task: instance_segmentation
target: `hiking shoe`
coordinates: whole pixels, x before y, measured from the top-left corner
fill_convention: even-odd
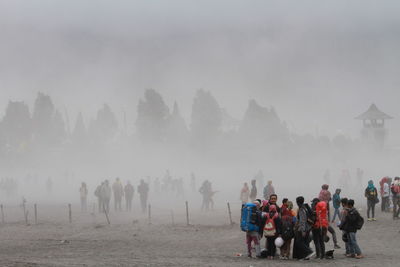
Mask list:
[[[340,249],[341,247],[339,245],[335,244],[334,247],[336,249]]]
[[[317,254],[316,253],[316,252],[312,252],[303,259],[308,260]]]

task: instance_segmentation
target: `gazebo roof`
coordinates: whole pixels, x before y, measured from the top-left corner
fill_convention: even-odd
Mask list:
[[[367,119],[371,120],[382,119],[393,119],[392,117],[381,111],[377,108],[375,104],[371,104],[371,105],[367,111],[355,118],[356,119],[363,120],[367,120]]]

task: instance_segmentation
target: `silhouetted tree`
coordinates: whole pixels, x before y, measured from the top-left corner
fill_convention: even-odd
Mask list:
[[[283,142],[289,142],[289,132],[285,124],[281,122],[278,116],[273,108],[269,109],[265,107],[260,106],[254,99],[250,100],[239,130],[241,136],[245,138],[250,142],[255,142],[270,143],[278,141]]]
[[[94,138],[94,141],[102,143],[108,142],[114,138],[118,128],[118,124],[115,115],[107,104],[104,104],[102,108],[97,112],[97,116],[95,120],[93,120],[90,126],[90,136]]]
[[[74,129],[72,135],[72,140],[73,144],[78,146],[80,147],[85,145],[88,141],[87,135],[87,131],[84,123],[82,114],[80,111],[77,117]]]
[[[163,141],[165,137],[168,117],[169,117],[169,109],[163,100],[159,93],[152,89],[145,89],[144,100],[139,100],[137,111],[138,115],[136,122],[136,126],[139,137],[142,141]]]
[[[187,141],[188,135],[188,130],[184,119],[181,115],[177,103],[175,102],[174,104],[172,113],[168,119],[168,123],[167,127],[166,136],[167,142],[176,143],[184,143]]]
[[[191,123],[191,127],[192,141],[194,144],[203,145],[211,142],[219,136],[221,128],[222,120],[222,114],[221,109],[219,105],[216,100],[209,91],[205,91],[201,89],[196,92],[196,95],[192,107]]]
[[[32,119],[34,139],[35,143],[39,145],[47,145],[51,146],[58,145],[64,140],[66,136],[64,120],[63,119],[60,112],[57,111],[54,106],[50,97],[50,96],[44,94],[39,92],[34,104],[34,107]]]
[[[5,115],[0,125],[1,136],[3,148],[7,147],[8,150],[16,151],[19,150],[24,150],[31,140],[32,134],[32,124],[31,117],[28,106],[23,102],[17,102],[9,101],[8,105],[6,109]]]

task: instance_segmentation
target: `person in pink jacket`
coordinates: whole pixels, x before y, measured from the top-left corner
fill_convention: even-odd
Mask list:
[[[322,201],[326,202],[327,206],[327,210],[329,222],[330,220],[330,202],[332,198],[331,199],[331,194],[329,190],[329,185],[327,184],[323,184],[322,186],[322,190],[320,191],[318,199],[321,201]]]

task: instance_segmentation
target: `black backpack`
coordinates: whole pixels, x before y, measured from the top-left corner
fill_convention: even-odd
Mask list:
[[[354,210],[350,211],[349,211],[348,215],[347,220],[349,220],[349,222],[354,223],[355,226],[357,230],[361,230],[363,226],[364,222],[364,220],[363,218],[355,208]]]
[[[306,203],[305,205],[304,203],[304,206],[306,210],[307,219],[307,223],[311,226],[313,226],[315,223],[316,219],[316,215],[312,210],[310,206]]]
[[[291,217],[287,218],[282,218],[282,231],[281,235],[283,240],[286,241],[292,239],[294,236],[294,228],[293,224],[292,219]]]

